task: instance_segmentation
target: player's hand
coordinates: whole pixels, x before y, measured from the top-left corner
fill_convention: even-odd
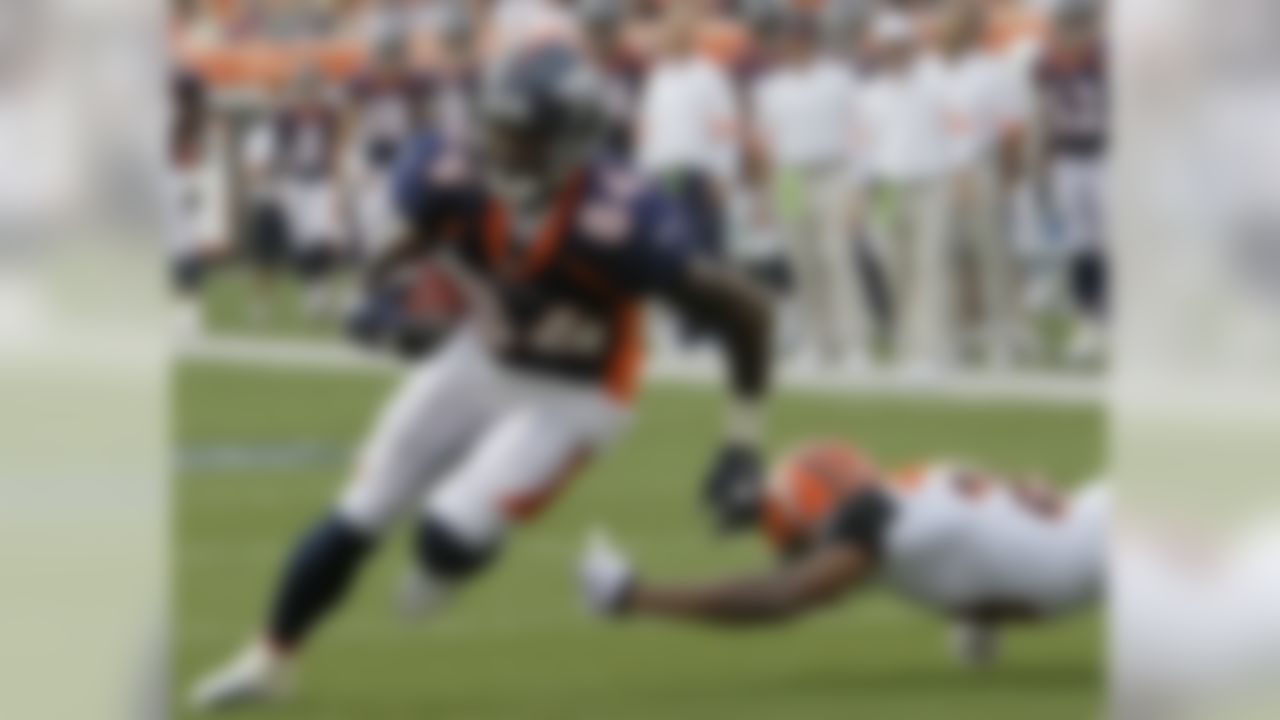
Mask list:
[[[578,575],[580,590],[585,606],[594,613],[609,617],[618,616],[624,612],[626,600],[634,582],[634,572],[630,561],[604,531],[596,530],[591,533],[579,562]]]
[[[763,461],[758,450],[752,445],[731,442],[722,449],[713,465],[704,485],[704,502],[713,516],[719,530],[728,533],[741,531],[755,526],[758,520],[764,481]]]
[[[368,348],[391,351],[403,359],[412,360],[428,354],[447,336],[452,326],[446,323],[434,321],[428,317],[413,317],[406,307],[405,288],[389,286],[369,289],[347,313],[346,328],[348,337],[358,344]]]

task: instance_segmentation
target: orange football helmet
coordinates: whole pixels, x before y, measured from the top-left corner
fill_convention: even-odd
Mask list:
[[[878,471],[873,461],[857,447],[838,441],[821,441],[805,445],[786,454],[775,467],[765,490],[761,518],[763,532],[775,548],[783,552],[791,551],[804,543],[816,527],[827,518],[843,499],[877,482]]]

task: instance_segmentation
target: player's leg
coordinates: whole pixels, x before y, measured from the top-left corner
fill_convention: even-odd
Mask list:
[[[464,337],[442,350],[442,354],[408,380],[381,416],[331,517],[321,522],[299,546],[289,566],[272,611],[268,636],[274,644],[295,647],[329,606],[339,599],[367,547],[402,513],[408,510],[428,485],[444,476],[469,448],[477,432],[488,422],[500,402],[493,392],[495,374],[490,361],[470,338]]]
[[[301,537],[285,564],[259,639],[236,660],[200,684],[193,699],[200,707],[214,708],[278,696],[289,670],[290,660],[326,615],[340,603],[383,531],[405,510],[412,507],[429,482],[443,475],[494,412],[494,367],[477,345],[464,335],[412,375],[383,412],[359,460],[351,481],[336,506]]]
[[[572,403],[570,407],[553,404],[530,406],[511,412],[489,429],[465,460],[427,496],[415,547],[418,563],[404,583],[402,602],[407,610],[428,611],[440,606],[459,588],[489,566],[498,553],[509,527],[536,519],[571,482],[594,453],[624,426],[626,413],[602,398],[599,402]]]

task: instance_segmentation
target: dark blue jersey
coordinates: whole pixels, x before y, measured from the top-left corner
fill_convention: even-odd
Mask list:
[[[527,238],[517,238],[508,207],[486,187],[471,156],[431,133],[416,137],[402,158],[396,176],[395,196],[401,213],[422,240],[449,249],[479,280],[492,299],[487,332],[496,353],[512,366],[557,377],[604,384],[615,396],[628,397],[634,391],[641,366],[642,300],[674,288],[683,280],[694,243],[681,204],[625,167],[601,161],[571,173]]]

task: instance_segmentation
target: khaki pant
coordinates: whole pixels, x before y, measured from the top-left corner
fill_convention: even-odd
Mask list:
[[[1005,204],[1001,197],[996,167],[993,162],[977,162],[956,171],[949,180],[951,231],[959,249],[965,249],[969,262],[967,295],[970,301],[962,326],[974,337],[990,362],[1011,358],[1017,337],[1018,309],[1018,260],[1005,221]]]
[[[828,167],[779,170],[774,179],[775,211],[779,230],[787,250],[804,319],[803,324],[807,342],[830,361],[842,360],[856,354],[865,356],[868,348],[866,303],[855,267],[855,231],[861,219],[863,208],[861,195],[842,166],[834,164]]]
[[[950,365],[954,356],[955,280],[953,247],[947,231],[949,194],[946,179],[941,177],[900,183],[881,183],[879,187],[876,229],[881,250],[881,258],[887,269],[894,301],[894,346],[897,361],[907,367],[917,369],[942,369]]]

